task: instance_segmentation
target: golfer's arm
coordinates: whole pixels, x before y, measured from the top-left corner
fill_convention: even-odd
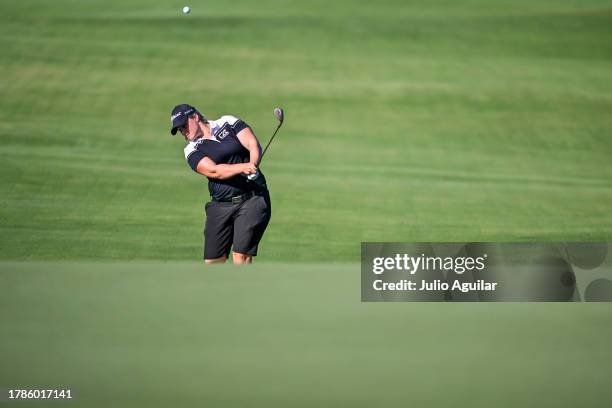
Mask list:
[[[228,179],[240,174],[244,172],[244,164],[217,164],[208,157],[204,157],[198,164],[196,170],[199,173],[205,176],[210,178],[223,180]]]
[[[239,132],[237,136],[242,145],[249,151],[250,155],[250,162],[256,164],[254,165],[259,165],[261,154],[261,146],[258,141],[256,137],[253,133],[250,128],[247,127]]]

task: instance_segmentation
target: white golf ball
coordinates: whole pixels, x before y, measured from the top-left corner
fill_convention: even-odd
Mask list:
[[[184,6],[182,10],[184,14],[189,14],[191,10],[191,8],[187,6]]]

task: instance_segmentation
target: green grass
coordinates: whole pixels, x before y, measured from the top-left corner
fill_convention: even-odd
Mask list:
[[[193,406],[289,406],[304,407],[323,406],[380,407],[405,406],[536,407],[605,406],[612,396],[609,386],[611,315],[607,304],[530,304],[526,303],[468,304],[375,304],[359,302],[359,265],[310,265],[280,264],[235,269],[229,266],[202,273],[200,264],[174,263],[160,264],[5,262],[1,265],[0,319],[4,334],[0,337],[1,387],[72,387],[76,400],[64,406],[106,407],[110,406],[142,407]]]
[[[609,240],[612,235],[612,138],[612,3],[604,1],[438,1],[434,2],[284,1],[192,2],[192,15],[181,16],[179,1],[61,1],[5,1],[0,8],[1,77],[0,82],[0,259],[11,260],[187,260],[201,257],[202,204],[207,198],[205,179],[191,172],[182,158],[182,140],[168,136],[169,110],[177,102],[191,102],[212,118],[229,112],[244,118],[264,143],[274,128],[273,106],[284,105],[288,120],[263,165],[273,197],[273,218],[261,247],[260,260],[284,262],[356,262],[361,241],[502,241]]]
[[[515,407],[604,406],[611,398],[609,383],[611,320],[609,306],[602,304],[360,304],[358,254],[361,241],[587,241],[612,239],[612,2],[603,0],[327,1],[318,0],[190,1],[192,15],[180,15],[184,1],[3,0],[0,6],[0,355],[0,387],[73,387],[77,401],[69,406],[305,406],[426,406]],[[228,112],[244,118],[264,143],[274,129],[273,106],[284,106],[288,118],[263,165],[272,193],[273,215],[255,268],[202,270],[200,262],[206,182],[187,167],[182,156],[183,140],[168,135],[170,109],[179,102],[193,103],[212,119]]]

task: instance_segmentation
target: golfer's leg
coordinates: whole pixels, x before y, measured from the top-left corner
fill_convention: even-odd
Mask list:
[[[226,256],[223,256],[218,258],[212,259],[204,259],[205,264],[222,264],[226,262],[227,258]]]
[[[268,197],[255,196],[244,203],[236,215],[234,226],[233,249],[233,257],[234,263],[251,263],[253,257],[257,255],[258,245],[269,222],[271,215],[271,207]]]
[[[205,264],[225,263],[229,255],[234,228],[232,219],[233,207],[225,203],[210,202],[206,206],[206,219],[204,233],[204,258]]]
[[[252,263],[252,256],[250,255],[241,253],[233,252],[232,255],[233,263],[236,264],[248,264]]]

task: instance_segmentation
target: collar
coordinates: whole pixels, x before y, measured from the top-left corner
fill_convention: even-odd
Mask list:
[[[215,121],[209,120],[210,129],[211,137],[212,140],[218,141],[218,139],[216,138],[215,134],[217,131],[221,126],[216,123]]]

